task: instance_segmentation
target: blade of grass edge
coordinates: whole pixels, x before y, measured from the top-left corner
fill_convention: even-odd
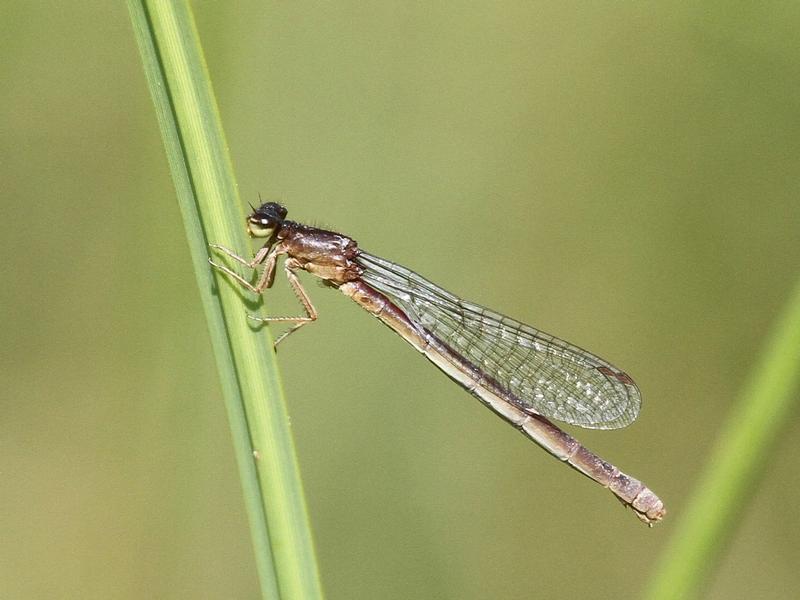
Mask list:
[[[242,228],[243,220],[235,180],[208,74],[191,12],[186,2],[128,0],[129,11],[171,168],[215,354],[241,478],[263,598],[302,599],[323,598],[296,457],[270,335],[263,332],[255,333],[247,319],[239,290],[222,278],[214,279],[207,262],[209,240],[242,250],[248,247]]]
[[[727,543],[733,534],[763,472],[762,468],[780,437],[781,432],[790,422],[789,413],[797,400],[800,378],[800,285],[798,285],[777,322],[740,398],[727,420],[666,550],[645,597],[654,600],[698,598],[707,578],[717,565]]]

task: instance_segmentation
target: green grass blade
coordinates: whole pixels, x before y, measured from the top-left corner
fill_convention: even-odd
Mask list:
[[[322,594],[299,472],[270,335],[264,331],[253,332],[240,291],[223,277],[215,279],[207,262],[209,240],[247,253],[248,244],[243,231],[244,222],[232,168],[208,74],[191,12],[185,2],[128,0],[129,10],[176,188],[221,381],[243,487],[263,598],[300,599],[322,598]]]
[[[764,353],[741,397],[731,413],[697,486],[678,524],[659,570],[653,580],[647,597],[653,600],[680,599],[698,597],[706,578],[716,566],[762,473],[765,464],[782,430],[790,421],[789,413],[797,398],[800,379],[800,286],[798,286],[775,327]]]

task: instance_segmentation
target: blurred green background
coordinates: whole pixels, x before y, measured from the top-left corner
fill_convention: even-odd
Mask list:
[[[797,3],[482,3],[418,4],[197,2],[193,5],[244,200],[280,199],[297,220],[333,227],[356,238],[365,249],[410,266],[451,290],[593,350],[634,375],[645,396],[644,412],[634,427],[616,432],[573,431],[585,444],[659,492],[671,513],[662,525],[648,531],[608,494],[527,442],[348,300],[307,280],[322,319],[281,345],[281,364],[326,592],[329,598],[635,598],[654,569],[720,427],[800,273],[800,164],[800,78]],[[4,350],[0,376],[0,598],[255,598],[258,592],[247,525],[217,378],[165,156],[124,4],[5,3],[0,69],[3,284],[0,299]],[[707,591],[707,598],[784,598],[800,587],[797,509],[799,429],[792,421]],[[290,293],[281,284],[268,301],[272,313],[297,313]]]

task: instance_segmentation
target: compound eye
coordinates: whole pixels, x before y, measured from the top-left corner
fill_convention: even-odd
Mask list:
[[[267,238],[272,236],[277,229],[279,229],[285,218],[287,213],[286,209],[278,203],[272,202],[262,204],[258,209],[253,208],[253,213],[249,215],[247,222],[248,233],[254,237]]]
[[[275,230],[275,224],[272,220],[265,218],[256,217],[248,219],[248,233],[254,237],[261,238],[270,237]]]

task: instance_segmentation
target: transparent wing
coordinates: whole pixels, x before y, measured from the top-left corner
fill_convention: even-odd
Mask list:
[[[550,418],[586,428],[613,429],[627,426],[637,418],[641,402],[639,390],[631,378],[606,361],[578,347],[476,304],[464,301],[404,267],[361,251],[358,261],[365,269],[362,280],[387,296],[408,314],[413,321],[478,367],[516,397],[522,408]]]

